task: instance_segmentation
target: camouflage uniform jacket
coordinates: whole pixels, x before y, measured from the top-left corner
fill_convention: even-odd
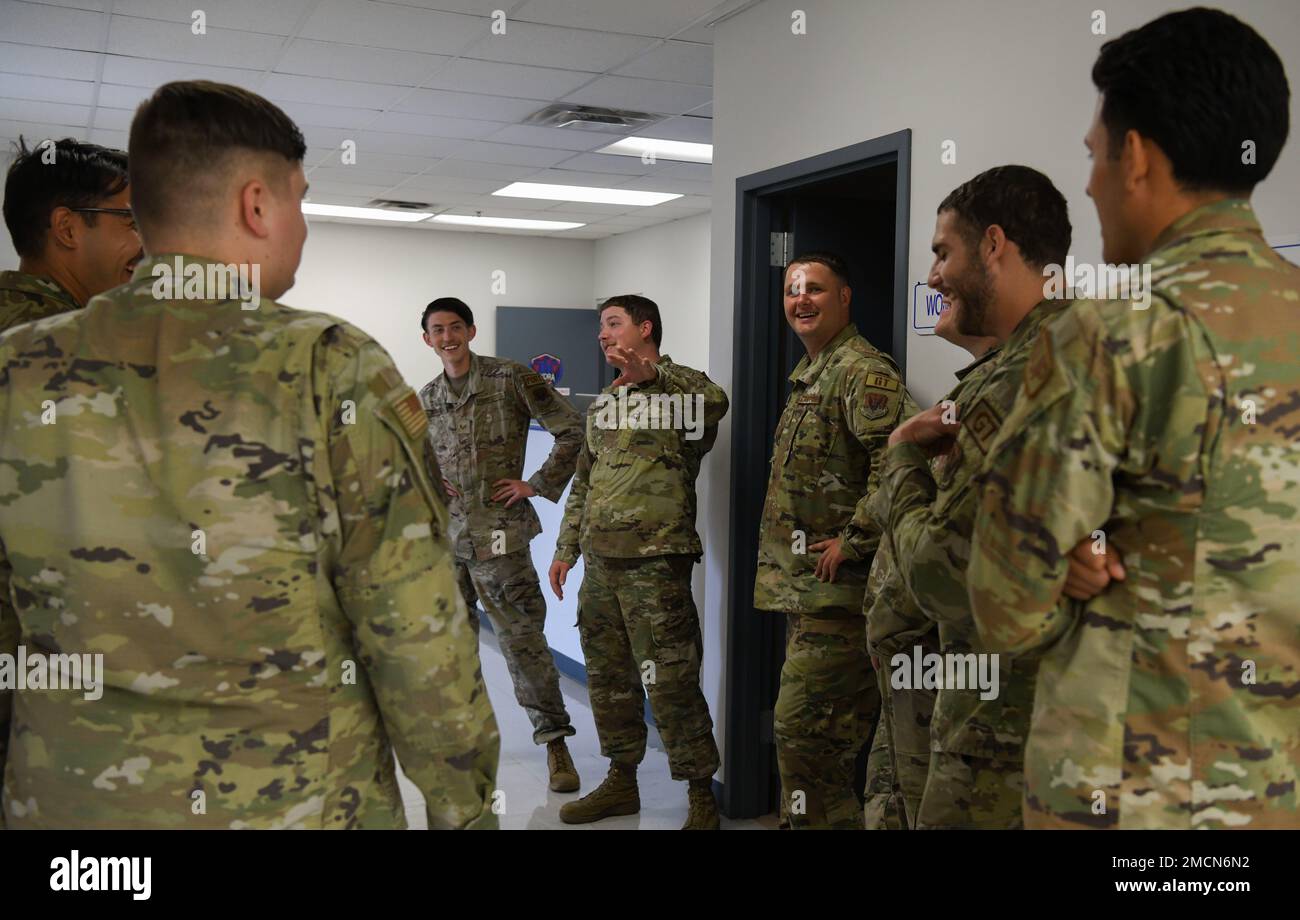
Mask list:
[[[888,667],[888,658],[900,652],[911,656],[914,646],[921,644],[928,652],[933,650],[937,640],[932,634],[937,625],[926,617],[904,585],[895,563],[887,531],[873,560],[866,603],[868,645],[873,656],[885,661],[877,667]],[[978,387],[993,367],[998,348],[993,348],[957,372],[958,384],[944,397],[960,405],[964,403],[963,391]],[[930,461],[931,474],[942,477],[948,454]],[[869,505],[878,508],[884,490],[879,488]]]
[[[777,427],[765,503],[761,517],[754,607],[766,611],[812,613],[829,609],[854,611],[857,616],[863,608],[871,561],[880,538],[880,527],[865,511],[867,499],[876,486],[879,462],[891,431],[916,410],[893,360],[870,345],[850,323],[825,346],[814,361],[805,354],[789,377],[794,386]],[[823,583],[813,574],[818,552],[796,552],[796,531],[801,531],[803,549],[827,538],[841,537],[844,560],[834,582]]]
[[[360,330],[330,316],[294,310],[266,300],[250,311],[235,300],[157,300],[151,268],[160,258],[143,260],[131,282],[91,300],[86,309],[25,325],[0,336],[0,653],[103,654],[102,699],[71,690],[0,690],[1,813],[12,827],[404,827],[392,751],[426,799],[431,827],[489,827],[499,736],[479,668],[476,639],[457,588],[442,509],[419,457],[428,452],[424,412],[382,348]]]
[[[20,324],[81,308],[74,298],[60,285],[51,279],[31,275],[20,271],[9,270],[0,272],[0,332]]]
[[[429,419],[429,435],[442,473],[460,494],[448,497],[451,542],[458,558],[482,560],[525,549],[542,528],[530,501],[521,500],[508,508],[490,498],[499,479],[521,479],[524,466],[530,418],[536,418],[555,439],[550,455],[540,469],[527,480],[538,495],[557,502],[573,473],[583,436],[582,416],[537,373],[511,360],[472,354],[468,381],[459,397],[452,393],[444,372],[421,389],[420,398]],[[494,553],[494,532],[502,536],[499,552]]]
[[[585,437],[558,538],[555,559],[573,565],[581,554],[618,558],[631,558],[675,554],[700,555],[703,548],[695,528],[697,502],[695,484],[703,457],[715,443],[718,425],[730,406],[726,394],[702,372],[673,362],[666,354],[659,359],[657,378],[632,387],[606,387],[588,409]],[[682,407],[692,400],[691,417],[683,407],[681,421],[693,423],[694,432],[681,426],[638,424],[636,416],[623,417],[604,410],[626,397],[630,406],[638,394],[643,397],[679,398]]]
[[[1026,826],[1152,828],[1296,827],[1300,820],[1300,509],[1300,270],[1268,247],[1248,201],[1232,198],[1195,209],[1165,228],[1150,253],[1151,301],[1082,301],[1043,328],[1027,369],[1021,394],[989,453],[968,581],[973,615],[984,641],[997,650],[1042,655],[1026,760]],[[1085,604],[1061,598],[1069,549],[1099,528],[1122,556],[1128,576]]]
[[[978,641],[967,595],[966,570],[970,555],[970,536],[979,499],[977,478],[983,457],[1015,399],[1031,347],[1042,323],[1065,308],[1067,301],[1042,301],[1027,314],[975,381],[961,384],[951,396],[960,426],[953,448],[945,456],[936,482],[924,452],[914,443],[901,443],[887,451],[878,501],[903,583],[923,614],[938,624],[940,654],[964,656],[988,652]],[[931,724],[932,750],[1020,763],[1032,708],[1035,668],[1033,661],[1014,661],[999,655],[997,695],[984,700],[978,687],[940,687]]]

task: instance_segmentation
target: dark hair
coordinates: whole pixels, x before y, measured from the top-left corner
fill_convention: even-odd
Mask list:
[[[662,325],[659,309],[655,302],[643,296],[632,294],[611,296],[599,305],[598,316],[611,307],[621,307],[628,313],[634,323],[638,325],[647,321],[652,323],[651,337],[657,349],[662,342]]]
[[[207,81],[184,81],[165,84],[138,108],[131,125],[129,147],[134,153],[130,162],[133,209],[142,228],[172,223],[186,216],[202,216],[206,199],[220,191],[230,165],[230,155],[241,152],[279,155],[288,167],[303,160],[307,148],[301,131],[284,112],[261,96],[239,87]]]
[[[474,325],[473,313],[467,304],[455,297],[442,297],[430,302],[424,309],[421,320],[421,330],[427,332],[427,320],[433,313],[446,311],[454,313],[464,322],[467,327]]]
[[[1250,26],[1226,12],[1199,7],[1164,15],[1103,45],[1092,70],[1092,80],[1102,94],[1101,118],[1109,136],[1109,156],[1116,158],[1129,129],[1155,142],[1171,162],[1174,177],[1186,190],[1248,193],[1274,167],[1289,132],[1289,87],[1282,62],[1267,41]],[[1244,142],[1254,143],[1254,163],[1242,163]]]
[[[99,206],[103,201],[120,193],[128,184],[127,154],[123,151],[78,141],[70,137],[55,141],[44,141],[29,149],[21,135],[16,145],[15,157],[7,172],[3,206],[4,219],[17,254],[24,257],[36,257],[43,251],[52,211],[58,207],[79,208]],[[82,213],[81,218],[93,226],[98,214]]]
[[[845,261],[837,254],[825,251],[814,251],[802,254],[790,260],[783,271],[783,275],[789,271],[790,266],[799,263],[815,263],[823,265],[833,273],[840,281],[842,285],[849,285],[849,270]]]
[[[1066,200],[1049,178],[1037,170],[1021,165],[1003,165],[986,170],[953,190],[938,206],[937,214],[950,209],[956,215],[958,230],[969,245],[976,246],[989,226],[999,225],[1007,238],[1017,244],[1026,264],[1038,268],[1051,264],[1063,264],[1070,246],[1072,232]]]

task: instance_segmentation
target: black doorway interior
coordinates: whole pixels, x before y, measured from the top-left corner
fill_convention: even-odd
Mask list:
[[[907,273],[911,130],[905,130],[738,179],[734,327],[734,352],[728,631],[726,760],[723,779],[723,811],[732,818],[753,817],[774,811],[779,792],[772,735],[772,715],[784,653],[785,624],[779,616],[755,611],[752,604],[759,525],[775,429],[790,388],[788,377],[804,350],[784,320],[781,289],[783,264],[801,251],[832,250],[849,263],[853,319],[861,333],[905,369]]]

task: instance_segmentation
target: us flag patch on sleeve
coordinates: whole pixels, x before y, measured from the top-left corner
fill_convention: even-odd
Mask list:
[[[426,414],[417,394],[412,390],[408,388],[404,395],[399,395],[392,404],[396,415],[404,430],[413,438],[418,440],[424,437],[426,432],[428,423]]]

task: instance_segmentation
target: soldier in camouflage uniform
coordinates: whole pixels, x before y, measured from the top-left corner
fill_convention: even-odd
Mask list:
[[[662,332],[657,304],[643,297],[628,295],[607,299],[600,307],[600,341],[607,361],[621,373],[588,410],[586,433],[550,572],[551,587],[560,598],[567,573],[581,554],[586,562],[580,594],[578,620],[592,708],[603,754],[612,761],[608,776],[594,792],[561,808],[561,821],[583,823],[640,811],[635,769],[644,757],[647,738],[643,702],[647,693],[657,728],[667,750],[672,778],[689,781],[689,814],[683,829],[716,829],[720,822],[711,784],[719,763],[709,710],[700,685],[702,640],[699,619],[691,589],[691,572],[703,549],[695,528],[696,502],[695,483],[703,457],[712,447],[729,402],[724,392],[703,374],[659,354]]]
[[[981,637],[994,649],[1041,656],[1036,701],[1025,754],[1026,826],[1040,828],[1272,828],[1300,826],[1300,582],[1295,565],[1300,556],[1300,270],[1268,247],[1247,197],[1275,164],[1286,139],[1289,91],[1281,60],[1258,32],[1224,12],[1196,9],[1170,14],[1104,45],[1092,75],[1102,97],[1087,142],[1094,158],[1088,191],[1098,208],[1106,261],[1149,265],[1149,286],[1120,298],[1078,301],[1039,332],[1016,402],[989,448],[969,574],[970,602]],[[1067,548],[1096,531],[1123,556],[1127,575],[1087,604],[1062,600]],[[1243,157],[1242,138],[1251,139],[1253,156]]]
[[[892,658],[900,652],[910,656],[919,645],[922,655],[939,653],[938,629],[910,596],[893,561],[888,539],[882,540],[872,564],[867,591],[867,638],[881,696],[881,713],[868,762],[868,787],[864,811],[867,829],[893,829],[914,828],[928,773],[931,750],[930,724],[937,690],[925,687],[892,688]],[[990,369],[999,343],[995,337],[962,334],[956,321],[958,310],[946,303],[934,329],[935,335],[969,352],[974,360],[956,373],[959,385],[944,398],[960,403],[963,388],[977,386]],[[946,454],[930,460],[932,475],[942,479]],[[942,283],[933,267],[928,283],[936,290]]]
[[[0,339],[0,650],[102,655],[101,699],[67,691],[0,691],[2,814],[10,827],[404,828],[393,753],[425,797],[430,827],[490,827],[499,737],[478,666],[477,645],[456,586],[444,512],[421,457],[428,453],[425,413],[383,349],[361,330],[330,316],[287,308],[273,301],[291,285],[305,236],[303,137],[284,113],[253,93],[216,83],[165,84],[137,112],[131,131],[133,204],[152,257],[138,267],[134,280],[74,311],[14,328]],[[257,259],[261,300],[213,283],[220,265],[249,265]],[[198,172],[227,178],[205,187]]]
[[[791,621],[774,720],[782,792],[792,827],[863,828],[863,808],[855,785],[856,763],[879,716],[879,693],[867,650],[863,608],[871,562],[881,536],[878,524],[864,513],[866,500],[875,487],[879,458],[891,429],[915,410],[894,362],[863,339],[849,320],[850,292],[845,265],[834,255],[811,252],[792,261],[786,270],[785,314],[808,351],[789,378],[795,384],[777,428],[761,528],[754,604],[757,609],[782,613]]]
[[[475,595],[482,600],[509,670],[517,699],[533,723],[533,742],[547,745],[551,790],[570,793],[579,789],[579,777],[563,739],[575,733],[563,700],[556,665],[543,631],[547,610],[528,546],[542,528],[529,499],[536,494],[557,502],[572,475],[583,438],[582,417],[539,374],[513,361],[471,353],[468,347],[476,332],[471,309],[462,301],[447,296],[428,304],[421,319],[425,342],[437,351],[445,370],[419,392],[429,423],[429,433],[448,495],[450,534],[464,598],[473,617]],[[526,482],[522,480],[530,421],[534,417],[556,438],[548,459]]]
[[[131,212],[126,153],[66,138],[57,142],[47,141],[29,151],[21,137],[5,182],[4,217],[20,262],[18,271],[0,271],[0,332],[19,324],[79,308],[93,296],[128,280],[143,253]]]
[[[952,304],[959,332],[992,337],[1003,345],[936,406],[908,421],[892,435],[873,509],[886,524],[889,545],[904,587],[923,615],[938,624],[939,655],[962,666],[962,681],[946,666],[935,699],[931,724],[931,757],[916,822],[918,828],[1021,828],[1022,760],[1034,689],[1034,662],[997,659],[997,684],[983,688],[969,678],[984,658],[990,683],[993,672],[988,650],[979,644],[967,599],[966,566],[979,491],[974,481],[982,458],[1016,396],[1033,337],[1046,318],[1064,308],[1066,301],[1044,299],[1043,266],[1064,263],[1072,237],[1065,199],[1045,175],[1022,165],[989,169],[953,191],[938,207],[930,285]],[[896,648],[895,684],[911,684],[916,650]],[[944,449],[939,470],[932,470],[930,454]]]

